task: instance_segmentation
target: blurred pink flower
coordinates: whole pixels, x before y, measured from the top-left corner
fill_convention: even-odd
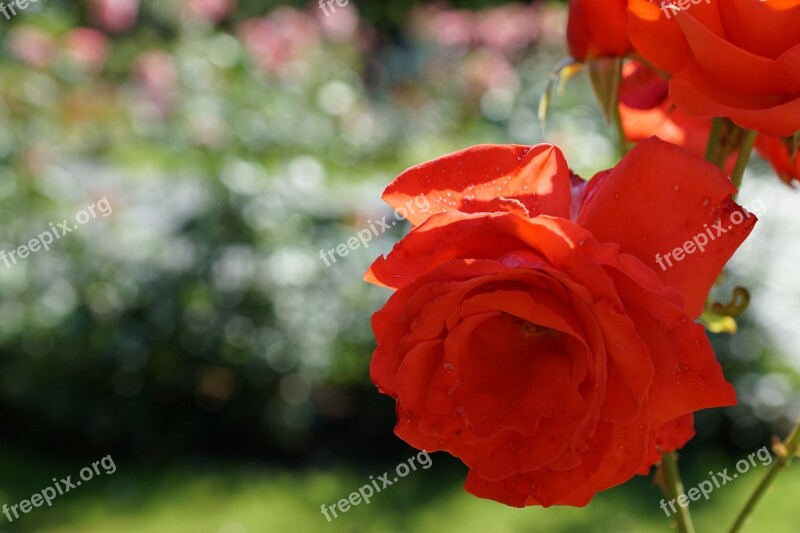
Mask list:
[[[244,46],[248,51],[252,59],[257,65],[265,70],[271,70],[274,64],[285,61],[285,57],[286,53],[281,51],[280,39],[276,36],[277,30],[274,29],[274,24],[266,18],[251,18],[245,20],[239,24],[237,32]]]
[[[475,12],[466,10],[445,8],[441,5],[430,5],[415,9],[411,16],[411,25],[416,34],[424,40],[435,42],[443,47],[468,47],[474,45],[485,45],[507,53],[522,50],[537,41],[540,33],[538,8],[520,3],[513,3],[498,7],[490,8]]]
[[[463,78],[467,80],[473,88],[480,92],[490,89],[503,89],[516,90],[519,85],[519,77],[514,67],[502,53],[488,48],[480,48],[470,55],[460,66]]]
[[[325,16],[321,9],[316,9],[312,8],[325,36],[332,41],[339,42],[352,41],[356,35],[359,24],[359,15],[356,7],[352,2],[344,9],[338,9],[334,16]]]
[[[104,66],[108,56],[109,48],[109,44],[108,40],[104,34],[98,30],[90,28],[76,28],[69,32],[64,38],[64,51],[68,60],[83,70],[90,72],[99,72]]]
[[[236,0],[185,0],[185,7],[192,16],[211,22],[219,22],[225,19],[228,14],[236,7]]]
[[[475,35],[475,14],[467,10],[446,9],[438,5],[429,5],[416,9],[411,16],[411,24],[416,33],[424,40],[437,42],[440,46],[451,47],[469,46],[472,42]]]
[[[488,46],[499,49],[505,52],[512,52],[523,50],[538,40],[539,34],[539,16],[536,8],[523,4],[514,3],[486,10],[479,13],[477,27],[478,41]]]
[[[567,12],[560,4],[545,3],[537,6],[539,13],[539,24],[541,40],[549,44],[563,46],[566,41]]]
[[[56,48],[55,40],[49,35],[34,27],[28,26],[16,26],[11,29],[7,38],[7,45],[12,55],[20,61],[27,64],[41,69],[45,69],[50,67],[52,63]]]
[[[172,56],[165,52],[159,51],[153,51],[140,54],[135,61],[134,70],[134,75],[140,91],[145,98],[156,107],[162,115],[167,113],[171,108],[176,100],[179,84],[177,70]]]
[[[245,47],[258,67],[266,71],[280,75],[284,74],[286,69],[292,62],[301,60],[307,51],[319,47],[320,43],[320,26],[314,18],[306,13],[290,7],[282,7],[275,10],[267,18],[253,18],[243,21],[238,28],[238,34]]]
[[[95,24],[108,32],[119,33],[126,31],[134,25],[138,16],[139,0],[90,0],[90,15]]]

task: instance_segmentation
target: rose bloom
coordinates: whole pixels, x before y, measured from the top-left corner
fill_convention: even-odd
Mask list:
[[[397,209],[424,194],[431,212],[412,212],[407,216],[415,227],[386,257],[377,259],[365,276],[368,281],[396,290],[371,322],[377,341],[370,374],[380,391],[396,399],[397,435],[413,446],[428,451],[446,450],[470,467],[465,488],[473,494],[515,506],[586,505],[596,493],[648,472],[663,454],[683,446],[694,434],[692,414],[697,410],[735,404],[734,388],[725,380],[702,325],[693,321],[702,311],[707,293],[725,264],[756,223],[731,199],[735,189],[717,168],[681,148],[654,138],[639,143],[615,168],[599,174],[587,184],[571,175],[561,151],[553,146],[477,146],[407,170],[388,187],[383,197]],[[744,221],[719,235],[703,252],[696,250],[666,270],[656,266],[655,256],[678,247],[734,213]]]
[[[475,38],[477,19],[476,14],[466,10],[444,8],[441,4],[425,4],[412,9],[410,17],[411,30],[420,37],[426,40],[434,42],[443,47],[469,47]]]
[[[346,9],[338,9],[334,16],[325,16],[321,9],[314,10],[316,20],[324,35],[328,39],[338,43],[347,42],[353,40],[358,40],[359,37],[357,33],[359,28],[360,19],[357,8],[354,4],[350,3]]]
[[[178,99],[180,82],[176,66],[173,57],[168,53],[161,51],[142,52],[135,60],[133,70],[136,83],[137,91],[144,100],[153,106],[159,116],[165,116],[170,112]]]
[[[793,0],[775,0],[690,3],[687,9],[661,9],[660,3],[651,3],[646,0],[631,0],[629,5],[630,17],[630,38],[639,53],[653,65],[672,74],[669,94],[678,107],[691,114],[703,117],[728,117],[741,127],[776,137],[789,136],[800,129],[800,2]]]
[[[96,72],[101,71],[106,62],[109,51],[109,44],[108,40],[104,34],[98,30],[90,28],[75,28],[64,37],[64,50],[68,59],[74,64],[85,71]]]
[[[236,0],[185,0],[185,6],[191,15],[200,19],[212,22],[219,22],[225,19],[228,15],[236,6]]]
[[[537,42],[540,33],[539,26],[540,22],[537,10],[533,6],[515,3],[500,6],[486,9],[477,13],[476,20],[476,34],[479,42],[489,47],[497,49],[507,53],[513,53],[523,50]]]
[[[54,39],[48,34],[39,29],[32,26],[19,25],[11,27],[7,39],[7,45],[12,55],[20,61],[40,69],[46,69],[51,66],[57,47]]]
[[[120,33],[129,29],[135,24],[138,14],[139,4],[139,0],[91,0],[89,5],[91,18],[96,24],[106,31],[114,33]]]
[[[569,5],[567,25],[567,40],[570,53],[573,58],[582,61],[599,57],[621,57],[633,50],[627,34],[628,16],[626,10],[626,0],[570,0]]]
[[[281,77],[289,75],[292,65],[303,61],[305,56],[321,45],[321,32],[319,23],[308,13],[286,6],[275,9],[267,18],[252,18],[242,21],[237,28],[237,34],[257,66],[265,71],[274,73]]]

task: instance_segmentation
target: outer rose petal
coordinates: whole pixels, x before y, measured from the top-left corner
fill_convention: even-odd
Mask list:
[[[798,88],[800,88],[800,43],[782,54],[777,60],[781,67],[794,81]]]
[[[600,241],[619,243],[623,252],[634,255],[653,268],[666,285],[677,288],[686,298],[686,313],[695,318],[701,314],[707,294],[724,265],[747,236],[755,223],[755,216],[747,217],[731,199],[735,189],[717,168],[685,150],[654,138],[640,143],[588,193],[577,220]],[[719,219],[723,225],[724,233],[709,241],[705,252],[688,255],[680,262],[674,261],[672,266],[659,268],[657,260],[713,226]],[[739,212],[744,221],[727,229],[728,218],[732,212]]]
[[[750,108],[739,107],[719,101],[704,93],[698,85],[677,75],[670,82],[670,95],[677,104],[689,113],[701,117],[710,117],[723,116],[731,118],[736,124],[744,128],[756,130],[762,134],[779,137],[792,135],[800,129],[800,96],[792,100]]]
[[[688,414],[672,420],[654,430],[657,449],[666,454],[681,448],[684,445],[695,435],[693,414]]]
[[[734,388],[726,381],[706,334],[703,326],[690,320],[671,303],[653,293],[642,292],[637,284],[627,281],[618,274],[612,274],[618,288],[625,299],[628,313],[635,324],[636,330],[648,348],[655,367],[655,377],[649,392],[653,427],[659,427],[676,418],[706,408],[734,405],[736,400]]]
[[[682,70],[686,67],[691,59],[691,51],[688,43],[680,29],[673,21],[667,20],[659,5],[648,0],[629,0],[628,8],[630,13],[629,24],[629,34],[632,42],[638,52],[657,68],[671,72]]]
[[[596,493],[628,481],[641,467],[649,456],[648,437],[650,426],[646,408],[641,414],[628,425],[600,424],[580,465],[573,469],[562,471],[547,468],[529,472],[523,472],[499,481],[491,481],[481,478],[474,470],[470,470],[465,485],[467,491],[480,497],[492,499],[515,507],[538,504],[546,507],[557,505],[585,506]]]
[[[695,435],[693,414],[688,414],[673,420],[652,431],[651,438],[651,444],[650,455],[638,473],[640,475],[647,475],[653,465],[657,464],[661,460],[663,453],[669,453],[677,450],[683,447]]]
[[[775,58],[792,45],[798,44],[797,31],[800,26],[800,3],[795,0],[774,0],[755,2],[748,0],[726,0],[724,8],[719,11],[726,28],[732,29],[727,32],[731,41],[742,48],[767,58]]]
[[[532,147],[516,145],[480,145],[460,151],[412,168],[404,172],[384,190],[383,199],[397,210],[405,210],[412,225],[420,225],[433,214],[456,210],[468,213],[507,211],[515,212],[526,211],[531,217],[543,214],[569,218],[570,188],[569,169],[561,151],[556,146],[543,144]],[[425,212],[415,211],[419,206],[413,201],[423,193],[431,207]]]
[[[760,57],[737,47],[722,37],[716,35],[692,17],[675,17],[689,43],[694,58],[707,75],[718,85],[732,91],[753,94],[767,94],[787,92],[794,90],[794,83],[775,61]]]

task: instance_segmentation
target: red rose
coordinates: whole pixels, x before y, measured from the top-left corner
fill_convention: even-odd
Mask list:
[[[585,184],[572,178],[560,150],[553,146],[478,146],[407,170],[388,187],[383,197],[395,207],[424,193],[433,211],[429,218],[417,212],[409,217],[416,226],[385,258],[376,259],[365,279],[397,290],[372,320],[377,343],[371,366],[371,377],[381,391],[397,400],[397,435],[417,448],[451,452],[470,468],[465,487],[474,494],[512,505],[584,505],[597,493],[648,471],[662,453],[677,449],[693,436],[692,413],[700,409],[735,404],[735,392],[723,375],[702,326],[693,321],[702,310],[706,294],[725,263],[751,230],[755,221],[730,199],[734,189],[716,167],[677,147],[652,138],[637,145],[619,165]],[[716,222],[734,216],[741,223],[723,231],[705,248],[662,270],[653,258],[678,247]]]
[[[680,108],[693,115],[703,117],[728,117],[741,127],[778,137],[791,135],[800,129],[800,3],[795,0],[766,0],[686,2],[650,2],[646,0],[629,0],[630,38],[636,49],[649,63],[672,74],[670,96]]]
[[[626,0],[570,0],[567,25],[567,38],[570,54],[576,59],[581,61],[598,57],[621,57],[631,51],[632,47],[627,35],[628,16],[626,10]]]

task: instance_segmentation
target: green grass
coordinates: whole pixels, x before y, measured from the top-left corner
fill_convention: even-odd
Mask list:
[[[117,473],[101,475],[53,501],[53,506],[35,509],[11,525],[0,514],[0,528],[16,531],[103,533],[114,532],[180,533],[327,532],[449,532],[504,533],[543,532],[670,532],[670,523],[658,506],[661,496],[648,478],[638,478],[623,486],[600,495],[586,508],[515,509],[470,496],[462,490],[463,471],[442,455],[434,455],[432,468],[411,473],[400,482],[375,495],[370,505],[359,504],[328,524],[319,507],[340,500],[368,481],[369,475],[381,475],[381,469],[359,472],[348,470],[326,471],[292,471],[251,464],[220,466],[201,463],[160,468],[140,462],[117,460]],[[18,452],[0,451],[0,503],[14,504],[47,486],[52,477],[74,476],[85,464],[42,460]],[[783,473],[744,531],[797,532],[798,513],[796,499],[800,486],[797,470]],[[693,513],[698,533],[723,531],[765,470],[760,466],[730,484],[716,490],[709,500],[694,504]],[[709,461],[703,465],[715,470],[733,466],[720,461]],[[703,480],[703,473],[686,480],[692,484]]]

